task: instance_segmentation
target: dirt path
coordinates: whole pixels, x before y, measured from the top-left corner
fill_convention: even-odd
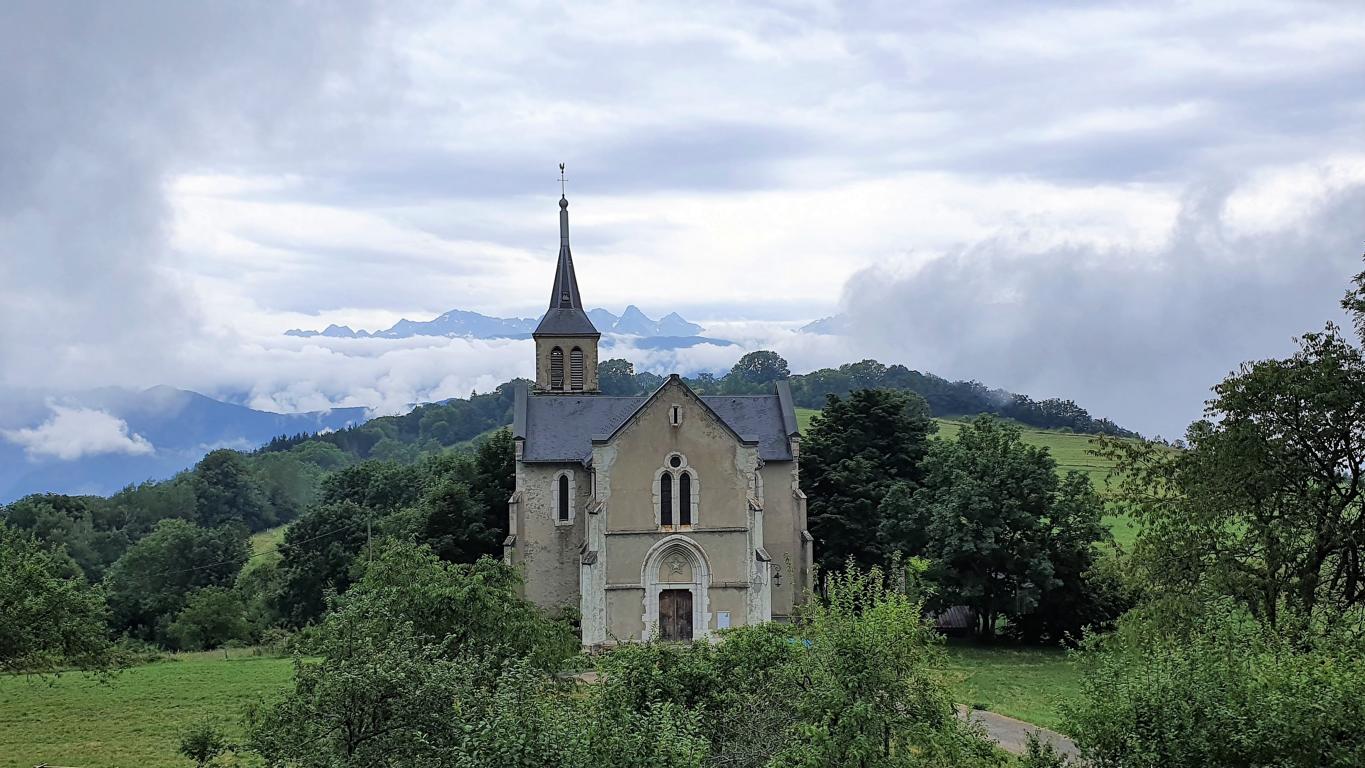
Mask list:
[[[1079,759],[1079,753],[1073,741],[1062,734],[1026,722],[988,711],[974,710],[959,705],[958,712],[959,716],[971,722],[977,722],[981,724],[990,738],[996,741],[1004,750],[1016,754],[1022,754],[1026,748],[1028,733],[1037,731],[1041,740],[1051,744],[1059,753],[1074,759]]]

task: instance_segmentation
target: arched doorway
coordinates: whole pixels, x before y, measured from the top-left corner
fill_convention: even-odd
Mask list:
[[[675,534],[661,539],[647,553],[642,568],[642,583],[645,588],[643,622],[644,640],[659,639],[685,642],[708,637],[711,618],[709,607],[709,590],[711,569],[704,552],[696,542],[686,536]]]

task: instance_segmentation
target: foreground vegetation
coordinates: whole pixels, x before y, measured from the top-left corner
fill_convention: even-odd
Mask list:
[[[0,768],[26,768],[43,763],[72,766],[136,766],[148,768],[182,768],[189,763],[177,753],[181,733],[205,718],[219,725],[230,740],[240,744],[245,736],[241,718],[250,702],[275,700],[289,689],[294,669],[291,658],[257,648],[237,648],[205,652],[168,654],[164,659],[126,669],[111,678],[73,671],[45,681],[16,675],[0,677],[0,739],[7,747],[0,751]],[[949,643],[937,668],[954,702],[986,709],[1054,729],[1061,727],[1060,703],[1076,699],[1081,677],[1074,663],[1060,650]],[[246,755],[223,764],[250,764]]]

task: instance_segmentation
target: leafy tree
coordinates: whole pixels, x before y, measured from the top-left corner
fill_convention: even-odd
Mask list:
[[[308,507],[317,502],[319,494],[319,488],[324,471],[316,465],[300,458],[296,453],[284,453],[266,454],[253,458],[251,462],[260,487],[272,510],[276,523],[286,523],[295,519]]]
[[[615,358],[601,362],[598,368],[599,388],[603,395],[618,396],[634,396],[639,394],[634,366],[631,362],[623,359]]]
[[[729,376],[749,385],[765,385],[790,377],[790,370],[786,360],[775,352],[763,350],[745,354],[732,368]]]
[[[1053,496],[1043,528],[1044,544],[1052,571],[1052,578],[1039,586],[1039,598],[1031,610],[1011,612],[1008,634],[1015,639],[1027,642],[1074,643],[1087,632],[1111,631],[1118,618],[1138,602],[1138,591],[1125,574],[1118,555],[1102,556],[1098,545],[1113,538],[1102,521],[1103,502],[1086,474],[1071,470],[1062,480]]]
[[[853,570],[829,575],[825,600],[813,600],[801,609],[802,635],[809,645],[792,670],[794,686],[778,695],[791,697],[800,726],[794,729],[772,766],[981,766],[1001,764],[990,743],[956,717],[952,700],[933,672],[937,650],[932,628],[924,621],[922,601],[890,587],[877,567],[866,573]]]
[[[803,443],[800,460],[803,487],[808,496],[809,529],[818,542],[816,549],[822,567],[832,571],[850,558],[859,563],[879,563],[886,553],[878,541],[882,500],[897,483],[917,489],[922,476],[919,464],[928,449],[929,437],[937,428],[923,399],[914,394],[882,390],[862,390],[852,393],[847,400],[830,395],[822,414],[814,419]]]
[[[199,522],[207,527],[215,527],[236,521],[241,522],[254,532],[276,525],[275,513],[242,454],[228,449],[219,449],[209,453],[194,467],[192,485],[196,500]]]
[[[106,668],[117,660],[108,639],[107,610],[100,590],[87,584],[69,558],[52,550],[32,537],[0,523],[0,608],[0,673],[47,674],[67,667]]]
[[[1259,619],[1275,627],[1287,621],[1305,630],[1310,624],[1339,622],[1365,600],[1365,356],[1330,324],[1324,332],[1304,334],[1293,357],[1249,363],[1215,387],[1205,420],[1193,424],[1187,434],[1188,450],[1172,450],[1163,445],[1105,441],[1099,450],[1117,462],[1117,501],[1141,521],[1134,557],[1157,598],[1179,602],[1207,593],[1236,597]]]
[[[437,644],[444,643],[450,653],[505,658],[527,658],[537,666],[551,671],[579,649],[577,640],[567,623],[550,620],[518,594],[520,583],[516,570],[486,557],[471,565],[442,562],[429,548],[410,544],[391,543],[378,553],[359,584],[335,600],[336,612],[325,620],[324,632],[343,624],[367,624],[377,633],[396,621],[411,621],[415,635]]]
[[[556,715],[572,702],[541,699],[551,680],[545,675],[578,647],[567,625],[551,622],[518,595],[515,571],[486,559],[472,566],[443,563],[427,549],[409,544],[390,544],[349,592],[333,599],[333,610],[318,629],[313,652],[322,657],[321,663],[298,662],[294,688],[281,702],[250,715],[251,745],[270,762],[302,766],[426,764],[481,765],[591,765],[573,756],[580,745],[566,729],[578,721]]]
[[[324,504],[350,503],[373,510],[379,514],[387,514],[417,503],[422,493],[424,475],[432,474],[413,466],[403,466],[397,463],[369,460],[327,475],[323,480],[320,501]]]
[[[447,477],[428,492],[423,501],[425,516],[423,539],[441,558],[453,562],[472,562],[482,555],[491,554],[501,542],[497,529],[489,529],[486,510],[473,498],[466,482]]]
[[[486,554],[501,556],[501,544],[507,533],[509,500],[515,491],[515,448],[510,429],[500,429],[478,446],[474,462],[474,475],[471,489],[479,505],[484,511],[487,528],[497,533],[493,549]]]
[[[182,520],[162,520],[151,533],[129,549],[113,566],[105,578],[105,586],[115,628],[142,639],[165,641],[167,628],[174,616],[182,609],[189,594],[198,588],[231,585],[247,559],[249,546],[242,530],[233,526],[208,530]]]
[[[338,447],[329,443],[314,440],[310,440],[292,448],[290,452],[302,461],[312,464],[325,471],[335,470],[347,465],[350,457]]]
[[[219,587],[207,587],[192,593],[167,630],[167,635],[180,650],[200,650],[216,648],[230,642],[244,642],[250,639],[251,629],[246,619],[244,606],[240,596],[232,590]]]
[[[128,547],[128,536],[121,530],[108,530],[117,521],[106,500],[93,497],[76,497],[57,494],[34,494],[16,501],[6,509],[6,520],[10,526],[29,532],[41,541],[63,550],[77,563],[88,579],[96,582],[108,568]]]
[[[243,605],[245,617],[253,637],[259,637],[264,631],[281,623],[283,616],[280,612],[279,596],[282,589],[282,557],[276,552],[262,554],[245,565],[236,580],[235,590]]]
[[[900,552],[932,559],[945,602],[971,605],[977,618],[977,632],[985,638],[993,637],[999,617],[1032,614],[1044,600],[1057,600],[1085,589],[1081,576],[1094,561],[1094,543],[1107,534],[1101,523],[1102,506],[1084,474],[1072,473],[1060,484],[1048,449],[1023,443],[1018,429],[983,415],[963,428],[955,439],[935,441],[923,463],[924,486],[907,495],[902,489],[883,504],[883,538]]]
[[[326,768],[339,765],[355,767],[442,764],[443,747],[455,741],[462,724],[453,707],[464,689],[468,666],[440,657],[439,647],[422,643],[413,633],[409,624],[395,622],[380,633],[360,625],[340,625],[321,633],[315,650],[322,658],[322,662],[295,661],[294,688],[275,704],[248,712],[249,745],[272,765]]]
[[[197,521],[196,501],[191,472],[183,472],[164,482],[146,482],[125,488],[109,499],[117,518],[110,521],[108,529],[124,531],[131,542],[149,534],[159,520],[177,518],[193,522]]]
[[[280,567],[280,589],[275,608],[288,624],[296,627],[305,625],[319,618],[326,609],[327,592],[343,593],[356,577],[355,568],[357,558],[367,545],[367,525],[372,524],[372,512],[352,501],[325,502],[310,510],[288,528],[279,550],[282,559]]]

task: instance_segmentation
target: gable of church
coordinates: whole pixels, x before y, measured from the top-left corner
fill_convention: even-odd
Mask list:
[[[612,530],[638,530],[688,526],[731,527],[746,525],[746,499],[751,494],[752,474],[759,464],[758,441],[738,434],[675,376],[669,380],[612,434],[594,439],[594,463],[599,472],[610,473],[609,523]]]

